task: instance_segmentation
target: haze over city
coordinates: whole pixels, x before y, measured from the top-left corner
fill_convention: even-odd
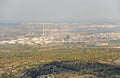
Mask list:
[[[120,1],[118,0],[33,0],[0,0],[0,22],[73,22],[90,23],[119,23],[120,21]]]

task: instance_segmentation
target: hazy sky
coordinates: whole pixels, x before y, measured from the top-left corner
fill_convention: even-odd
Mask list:
[[[97,22],[102,21],[100,22],[111,21],[120,21],[120,0],[0,0],[0,22],[5,21],[84,21],[89,22],[87,21],[93,22],[91,21]]]

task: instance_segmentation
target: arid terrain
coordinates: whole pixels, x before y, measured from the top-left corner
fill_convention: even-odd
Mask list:
[[[80,48],[79,46],[75,45],[68,45],[50,46],[34,46],[8,45],[5,46],[1,46],[0,49],[0,74],[2,78],[119,78],[120,76],[120,49],[102,48]]]

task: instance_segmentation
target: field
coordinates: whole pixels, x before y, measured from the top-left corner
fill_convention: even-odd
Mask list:
[[[4,46],[0,46],[0,74],[1,78],[48,78],[49,75],[49,78],[90,78],[88,77],[97,78],[119,78],[120,76],[120,49],[110,48],[82,48],[77,45],[68,45],[50,46],[40,46],[14,45],[6,45]]]

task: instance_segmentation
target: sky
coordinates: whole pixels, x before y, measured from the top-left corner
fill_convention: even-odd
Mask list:
[[[39,22],[42,21],[63,22],[68,22],[66,21],[75,22],[86,22],[84,23],[91,22],[120,22],[120,0],[0,0],[0,22],[12,21],[12,22],[16,21],[29,22],[35,21]]]

